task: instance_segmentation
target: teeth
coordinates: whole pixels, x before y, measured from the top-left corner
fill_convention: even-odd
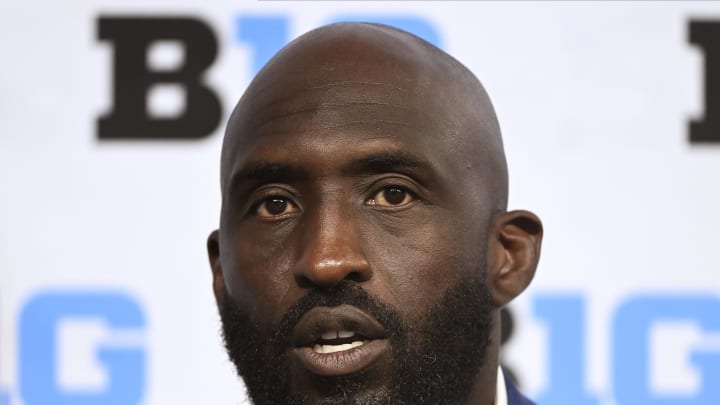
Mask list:
[[[338,331],[338,338],[348,338],[354,335],[354,332],[349,331],[345,330],[342,330]]]
[[[356,341],[348,344],[334,345],[322,345],[318,344],[314,345],[313,349],[316,353],[325,354],[333,353],[348,350],[362,345],[365,343],[362,341]]]
[[[326,332],[321,335],[321,338],[325,340],[329,340],[336,339],[338,335],[337,331],[328,331],[330,332]]]
[[[330,331],[326,332],[321,335],[321,338],[325,340],[330,340],[340,338],[346,338],[350,337],[354,335],[354,332],[349,331],[345,330],[333,330],[335,331]]]

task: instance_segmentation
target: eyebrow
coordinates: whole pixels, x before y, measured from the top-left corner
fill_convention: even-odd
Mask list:
[[[314,177],[307,169],[288,163],[269,161],[257,161],[245,167],[231,176],[229,187],[230,192],[237,192],[247,184],[280,183],[289,183],[306,181]],[[366,174],[379,174],[393,172],[397,172],[408,175],[412,174],[413,169],[423,169],[430,165],[405,151],[388,151],[368,155],[349,162],[341,168],[341,173],[345,175],[354,176]]]
[[[343,168],[343,173],[352,175],[361,174],[376,174],[392,172],[402,172],[407,174],[408,169],[423,169],[429,167],[428,163],[404,151],[387,151],[366,156],[351,162]]]
[[[267,161],[258,161],[244,168],[232,176],[231,181],[231,185],[236,185],[245,181],[261,183],[276,182],[289,182],[307,179],[311,177],[309,173],[303,169],[287,163]]]

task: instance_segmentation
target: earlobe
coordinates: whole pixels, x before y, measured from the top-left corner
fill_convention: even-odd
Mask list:
[[[220,306],[224,297],[225,288],[220,257],[220,252],[219,233],[217,229],[209,235],[207,242],[207,247],[208,255],[212,272],[213,282],[213,290],[217,305]]]
[[[495,217],[489,242],[488,282],[494,304],[498,307],[504,306],[522,292],[532,281],[539,260],[543,233],[542,223],[537,216],[530,212],[521,210],[500,214]]]

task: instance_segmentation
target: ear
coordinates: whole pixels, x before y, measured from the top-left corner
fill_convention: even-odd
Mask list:
[[[517,210],[497,215],[493,220],[489,242],[488,261],[488,284],[491,294],[493,303],[498,307],[502,307],[526,289],[532,280],[539,260],[543,233],[542,223],[537,216],[530,212],[521,210]]]
[[[217,229],[209,235],[207,242],[207,248],[213,279],[213,290],[218,307],[221,306],[224,295],[225,288],[220,257],[220,252],[219,233]]]

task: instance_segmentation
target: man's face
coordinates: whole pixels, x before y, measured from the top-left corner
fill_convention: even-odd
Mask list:
[[[224,200],[219,241],[221,272],[216,272],[215,290],[220,306],[227,348],[256,403],[458,403],[470,393],[477,370],[481,367],[490,336],[492,306],[486,282],[487,234],[492,214],[490,188],[478,177],[463,148],[462,139],[446,106],[423,93],[433,90],[403,78],[401,72],[389,76],[381,66],[376,77],[353,80],[334,79],[332,70],[321,82],[275,85],[270,82],[244,111],[232,130],[234,139],[223,187]]]

